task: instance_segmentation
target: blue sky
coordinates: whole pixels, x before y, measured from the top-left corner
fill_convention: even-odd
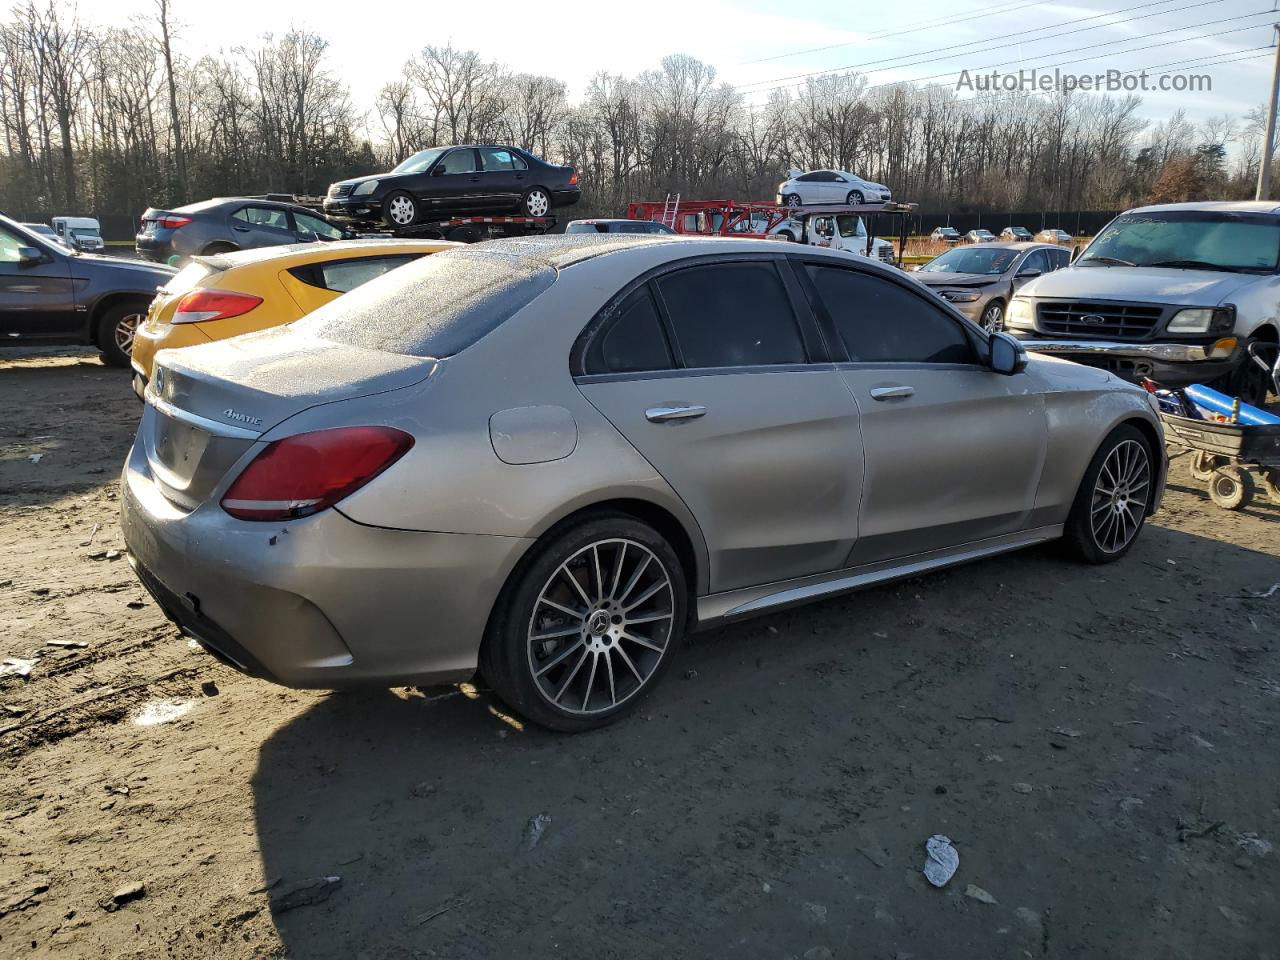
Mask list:
[[[1211,75],[1211,94],[1145,93],[1141,115],[1158,122],[1180,106],[1195,120],[1226,112],[1236,115],[1265,100],[1272,64],[1264,48],[1272,41],[1273,0],[1081,0],[976,0],[962,5],[950,0],[914,0],[906,4],[699,0],[654,0],[623,4],[538,4],[492,0],[476,3],[309,0],[217,0],[173,0],[183,52],[191,56],[248,43],[258,34],[283,31],[296,23],[329,38],[335,63],[361,109],[370,105],[379,85],[398,74],[400,64],[424,44],[450,42],[522,70],[552,74],[566,81],[575,99],[598,69],[632,74],[654,67],[663,54],[683,51],[715,65],[721,77],[760,100],[770,86],[796,82],[805,74],[863,64],[872,83],[923,78],[951,72],[1038,67],[1066,62],[1065,70],[1088,73],[1142,67],[1208,57],[1221,65],[1187,64],[1187,71]],[[152,12],[152,0],[116,0],[108,6],[80,5],[81,17],[97,23],[115,23]]]

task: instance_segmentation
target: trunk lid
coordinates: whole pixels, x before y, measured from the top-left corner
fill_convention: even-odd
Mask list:
[[[401,388],[425,379],[435,369],[436,361],[331,343],[280,328],[179,351],[163,351],[157,356],[140,433],[153,478],[166,497],[180,508],[192,510],[208,498],[234,464],[270,430],[292,416],[315,406]]]

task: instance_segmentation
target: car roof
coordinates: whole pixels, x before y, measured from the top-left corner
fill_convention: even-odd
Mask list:
[[[1204,201],[1151,205],[1131,209],[1124,213],[1186,211],[1260,213],[1265,214],[1280,215],[1280,202],[1274,201]]]
[[[172,208],[173,212],[182,213],[202,212],[222,206],[248,204],[270,208],[289,210],[305,213],[321,219],[326,219],[324,215],[320,212],[296,203],[263,199],[256,197],[216,197],[208,200],[197,202],[180,207]]]
[[[442,240],[388,239],[376,238],[326,242],[312,242],[265,247],[206,256],[197,256],[192,259],[219,271],[265,263],[284,269],[312,263],[361,256],[394,255],[398,253],[434,253],[466,245],[460,243]]]

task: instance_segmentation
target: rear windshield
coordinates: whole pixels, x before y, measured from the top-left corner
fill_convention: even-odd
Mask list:
[[[552,268],[526,257],[469,248],[436,254],[390,272],[357,288],[296,322],[293,329],[340,344],[413,356],[440,358],[456,354],[488,334],[550,287],[557,275]]]

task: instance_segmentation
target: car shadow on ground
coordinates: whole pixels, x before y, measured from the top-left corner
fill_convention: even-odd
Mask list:
[[[1224,956],[1280,938],[1280,862],[1234,867],[1236,833],[1274,827],[1280,772],[1255,762],[1274,749],[1274,713],[1280,682],[1274,646],[1280,601],[1242,600],[1242,590],[1280,580],[1278,557],[1153,526],[1125,561],[1108,567],[1073,566],[1048,547],[1026,551],[700,634],[634,715],[605,730],[565,737],[523,725],[485,692],[381,691],[329,695],[263,743],[253,781],[256,826],[277,929],[290,957],[796,957],[824,946],[838,956],[946,955],[957,957],[1086,955],[1191,957],[1203,946]],[[961,852],[961,873],[945,891],[932,890],[919,875],[927,836],[949,834]],[[1180,843],[1176,823],[1224,822],[1197,842]],[[993,905],[963,894],[969,883],[991,894]]]

